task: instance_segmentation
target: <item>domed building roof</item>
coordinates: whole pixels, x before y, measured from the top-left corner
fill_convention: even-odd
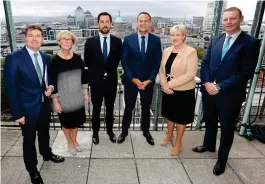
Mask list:
[[[122,17],[120,16],[119,16],[115,19],[115,23],[123,23],[124,21]]]
[[[116,17],[115,22],[116,23],[123,23],[124,21],[122,17],[120,15],[120,10],[118,13],[118,17]]]

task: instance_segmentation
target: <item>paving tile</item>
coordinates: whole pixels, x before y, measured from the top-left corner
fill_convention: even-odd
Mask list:
[[[182,151],[179,156],[181,158],[217,158],[217,153],[206,152],[204,153],[197,153],[192,151],[192,148],[199,145],[202,145],[203,140],[204,136],[204,132],[202,131],[186,131],[184,134],[183,138],[182,147]],[[174,144],[176,135],[176,131],[173,133],[175,134],[174,137],[173,146]]]
[[[231,168],[228,164],[226,167],[226,169],[225,173],[219,176],[215,176],[212,171],[214,166],[215,165],[217,160],[215,159],[183,159],[182,162],[193,184],[239,184],[243,182],[240,179],[236,174]]]
[[[257,140],[252,140],[254,141],[249,141],[250,145],[251,144],[264,155],[265,158],[265,144],[264,144]]]
[[[216,152],[214,153],[209,152],[201,153],[196,153],[192,151],[193,146],[202,145],[203,140],[204,136],[204,131],[186,131],[183,138],[183,147],[179,157],[182,158],[217,158],[218,156],[218,150],[220,143],[220,132],[218,132],[216,144]],[[234,142],[233,143],[229,156],[229,158],[264,158],[264,155],[263,155],[252,145],[248,142],[245,138],[241,137],[235,132]]]
[[[4,157],[1,161],[1,184],[27,184],[31,183],[30,181],[30,177],[28,173],[25,168],[24,164],[23,157]],[[40,169],[43,162],[41,158],[38,158],[38,169]]]
[[[77,140],[84,150],[82,152],[78,152],[76,156],[72,156],[69,152],[68,150],[67,141],[64,134],[62,130],[61,129],[58,133],[56,138],[53,144],[52,149],[54,154],[57,154],[61,156],[68,157],[84,158],[88,158],[90,157],[92,141],[92,132],[84,131],[79,131],[77,136]]]
[[[14,130],[2,129],[1,127],[1,154],[2,156],[6,154],[8,151],[18,138],[20,135],[21,137],[21,131],[19,130]]]
[[[85,159],[75,158],[76,159],[70,158],[66,158],[64,162],[62,163],[54,163],[50,161],[44,163],[43,168],[42,166],[41,174],[44,181],[44,183],[53,184],[86,184],[87,174],[88,173],[89,159]]]
[[[131,136],[134,150],[135,156],[137,158],[177,158],[175,157],[170,156],[170,152],[172,147],[172,145],[162,146],[160,146],[160,140],[166,136],[164,135],[166,135],[164,131],[155,132],[151,132],[152,137],[153,136],[155,143],[155,145],[153,146],[147,143],[146,138],[141,134],[144,134],[140,131],[138,132],[134,131],[136,132],[131,132]]]
[[[245,184],[264,184],[265,163],[265,159],[229,159],[228,163],[234,170]]]
[[[23,150],[22,146],[23,142],[23,136],[21,135],[17,140],[15,143],[10,149],[6,155],[7,156],[23,156]],[[57,135],[58,131],[50,131],[50,145],[51,147]],[[36,146],[37,156],[42,156],[39,154],[38,143],[38,137],[36,134]]]
[[[246,139],[244,137],[240,137],[236,132],[234,140],[229,156],[229,158],[264,158],[264,155],[263,155]],[[218,145],[219,147],[219,144]]]
[[[92,159],[90,165],[88,180],[87,184],[138,184],[135,162],[133,159]]]
[[[138,159],[136,160],[140,181],[140,183],[147,184],[174,184],[178,183],[179,184],[189,184],[191,183],[182,165],[178,159]]]
[[[127,136],[125,141],[121,144],[113,143],[109,140],[109,136],[105,133],[99,133],[99,139],[100,141],[98,145],[94,145],[93,143],[92,156],[90,157],[95,158],[132,158],[134,157],[132,147],[131,141],[131,137],[129,136]],[[114,132],[118,139],[119,134],[118,132]]]

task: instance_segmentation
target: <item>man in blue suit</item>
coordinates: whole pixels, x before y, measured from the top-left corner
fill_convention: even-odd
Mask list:
[[[211,41],[201,65],[201,73],[203,109],[204,113],[203,115],[206,125],[206,130],[203,145],[193,148],[193,151],[200,153],[207,151],[215,152],[217,131],[218,127],[218,119],[220,120],[221,128],[221,137],[218,155],[218,161],[214,167],[213,172],[216,176],[224,173],[228,157],[234,138],[234,132],[236,121],[241,109],[242,103],[245,99],[246,95],[246,88],[248,81],[253,76],[258,59],[260,43],[257,39],[247,34],[240,29],[240,24],[243,20],[243,16],[241,10],[235,7],[231,7],[224,11],[222,21],[226,33],[219,36],[214,36]]]
[[[125,92],[124,96],[125,102],[125,107],[124,114],[122,122],[122,132],[118,138],[118,143],[122,143],[125,139],[128,134],[128,130],[132,119],[132,112],[135,106],[137,96],[139,91],[140,94],[142,111],[141,114],[141,127],[143,134],[146,138],[146,140],[150,145],[154,145],[154,141],[149,131],[150,123],[150,108],[152,100],[154,81],[158,72],[160,65],[162,54],[161,43],[160,38],[154,35],[149,33],[151,26],[151,16],[146,12],[141,12],[137,18],[137,22],[138,32],[127,36],[124,40],[123,44],[122,57],[121,61],[124,70],[124,74],[122,76],[122,83],[124,84]]]
[[[51,112],[48,98],[51,94],[53,90],[53,86],[48,78],[48,73],[47,69],[50,61],[50,57],[39,51],[39,49],[43,42],[43,31],[39,26],[31,25],[26,28],[25,35],[26,46],[23,48],[7,56],[5,62],[4,71],[5,87],[11,108],[12,118],[21,126],[23,138],[23,157],[26,168],[30,175],[32,183],[37,184],[44,183],[37,169],[37,155],[35,145],[36,129],[38,133],[39,151],[45,161],[51,160],[56,163],[63,162],[64,158],[53,154],[49,145],[49,132],[50,114]]]

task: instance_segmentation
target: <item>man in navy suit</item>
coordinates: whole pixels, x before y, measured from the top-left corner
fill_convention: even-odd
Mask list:
[[[245,99],[246,95],[246,88],[248,81],[253,76],[258,59],[260,43],[257,39],[247,34],[240,29],[240,24],[243,20],[243,16],[241,10],[235,7],[231,7],[224,11],[222,21],[226,33],[219,36],[214,36],[211,41],[201,65],[201,73],[203,109],[204,113],[203,115],[206,125],[206,130],[203,145],[193,148],[193,151],[200,153],[207,151],[215,152],[217,131],[218,127],[218,119],[220,120],[221,128],[221,137],[218,155],[218,161],[214,167],[213,172],[216,176],[224,173],[228,157],[234,138],[234,132],[236,121],[241,109],[242,103]]]
[[[44,183],[37,169],[37,155],[35,145],[36,129],[38,133],[39,151],[45,161],[51,160],[56,163],[63,162],[64,158],[53,154],[49,145],[49,132],[50,114],[51,112],[48,98],[51,94],[53,90],[53,86],[48,78],[48,66],[50,61],[50,57],[40,51],[39,50],[43,42],[43,31],[39,26],[31,25],[26,28],[25,35],[26,46],[19,50],[7,56],[5,62],[4,71],[5,87],[11,108],[12,118],[21,126],[23,138],[23,157],[26,168],[30,175],[32,183],[37,184]]]
[[[132,119],[132,112],[135,106],[136,100],[138,93],[140,93],[142,114],[141,121],[141,128],[146,139],[149,144],[154,145],[154,141],[149,131],[150,123],[150,108],[152,100],[154,81],[158,72],[160,65],[162,54],[161,43],[160,38],[154,35],[149,33],[151,25],[151,15],[145,12],[141,12],[137,17],[137,21],[138,33],[136,33],[129,35],[124,39],[122,53],[122,60],[121,60],[124,71],[124,73],[122,76],[122,83],[124,84],[125,92],[124,96],[125,100],[125,107],[124,114],[122,122],[122,132],[118,138],[118,143],[122,143],[125,139],[128,134],[128,130]]]

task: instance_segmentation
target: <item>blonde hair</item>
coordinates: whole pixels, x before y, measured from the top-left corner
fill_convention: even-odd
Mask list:
[[[170,30],[170,34],[172,34],[176,32],[176,31],[180,31],[183,35],[187,36],[187,31],[186,27],[182,24],[180,24],[173,26]]]
[[[70,35],[72,40],[73,44],[75,43],[77,39],[75,35],[70,31],[66,31],[68,30],[64,31],[61,31],[56,37],[57,42],[59,43],[59,42],[63,36],[68,35]]]

